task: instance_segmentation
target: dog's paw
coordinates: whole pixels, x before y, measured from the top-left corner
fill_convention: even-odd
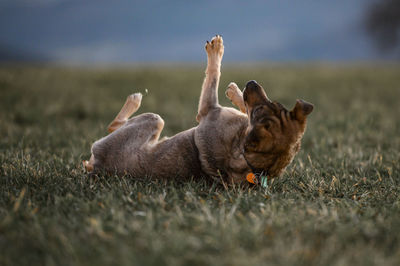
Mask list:
[[[89,161],[87,160],[82,161],[82,164],[84,168],[88,173],[92,172],[94,168],[93,163],[94,165],[94,157],[92,154],[91,157]]]
[[[142,94],[140,93],[136,93],[129,95],[127,98],[128,101],[133,103],[140,104],[142,99]]]
[[[232,82],[228,85],[228,86],[225,92],[226,96],[229,100],[234,101],[232,100],[236,98],[234,97],[242,97],[242,93],[238,87],[236,83]]]
[[[139,107],[141,103],[143,97],[141,93],[135,93],[128,96],[126,101],[128,104],[129,111],[127,112],[131,113],[134,109],[136,111]]]
[[[218,35],[217,35],[210,41],[212,42],[207,41],[205,47],[208,57],[214,59],[222,59],[222,58],[224,51],[223,41],[222,36]]]

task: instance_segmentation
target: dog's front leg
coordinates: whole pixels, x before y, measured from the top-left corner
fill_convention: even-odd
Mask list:
[[[196,118],[198,122],[205,116],[206,116],[210,109],[214,108],[219,106],[218,101],[218,89],[220,74],[221,63],[224,51],[223,40],[221,36],[217,35],[211,41],[206,43],[205,47],[207,54],[207,67],[205,73],[206,75],[203,84],[199,103],[198,114]]]
[[[238,87],[236,83],[232,82],[228,85],[228,87],[225,93],[228,99],[235,105],[239,108],[241,112],[247,114],[246,107],[243,98],[243,94]]]

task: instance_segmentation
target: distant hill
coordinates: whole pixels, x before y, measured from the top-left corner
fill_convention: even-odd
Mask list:
[[[39,62],[50,61],[50,57],[34,52],[30,52],[8,45],[0,44],[0,62]]]

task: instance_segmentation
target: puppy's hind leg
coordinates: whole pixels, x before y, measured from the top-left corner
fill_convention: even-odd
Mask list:
[[[108,127],[108,132],[111,133],[119,128],[126,123],[128,119],[131,115],[137,111],[140,106],[142,98],[142,94],[140,93],[134,93],[136,94],[129,95],[127,98],[125,103],[118,114]]]
[[[134,93],[136,94],[129,95],[127,98],[125,103],[116,117],[110,124],[108,127],[108,132],[111,133],[119,128],[125,124],[130,116],[137,111],[140,106],[142,98],[142,94],[140,93]],[[92,172],[94,169],[94,163],[95,159],[93,155],[93,153],[90,158],[90,160],[84,160],[82,163],[87,172]]]
[[[205,73],[206,75],[203,84],[199,104],[197,118],[196,116],[197,121],[200,121],[202,117],[206,116],[209,110],[215,107],[219,106],[218,101],[218,90],[220,74],[221,63],[224,51],[223,40],[221,36],[217,35],[211,41],[206,43],[205,47],[207,54],[207,67]]]

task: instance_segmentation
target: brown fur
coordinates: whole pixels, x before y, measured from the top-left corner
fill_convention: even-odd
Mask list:
[[[227,96],[241,111],[231,108],[219,106],[217,88],[218,90],[221,63],[224,50],[222,38],[218,35],[206,44],[208,62],[200,98],[198,114],[196,118],[199,122],[198,126],[182,132],[170,138],[158,139],[165,123],[160,116],[150,113],[142,114],[127,120],[140,106],[141,94],[136,94],[129,96],[124,106],[109,127],[110,134],[94,143],[92,147],[92,156],[90,160],[84,162],[86,169],[93,172],[104,170],[112,173],[123,174],[127,173],[139,177],[175,178],[200,177],[205,176],[225,179],[230,182],[242,182],[250,171],[265,171],[272,177],[280,175],[285,168],[289,164],[300,147],[300,141],[306,126],[306,117],[312,110],[312,105],[303,101],[298,100],[294,109],[289,112],[281,105],[268,99],[263,89],[256,82],[252,81],[247,84],[243,94],[234,83],[230,84],[226,92]]]

